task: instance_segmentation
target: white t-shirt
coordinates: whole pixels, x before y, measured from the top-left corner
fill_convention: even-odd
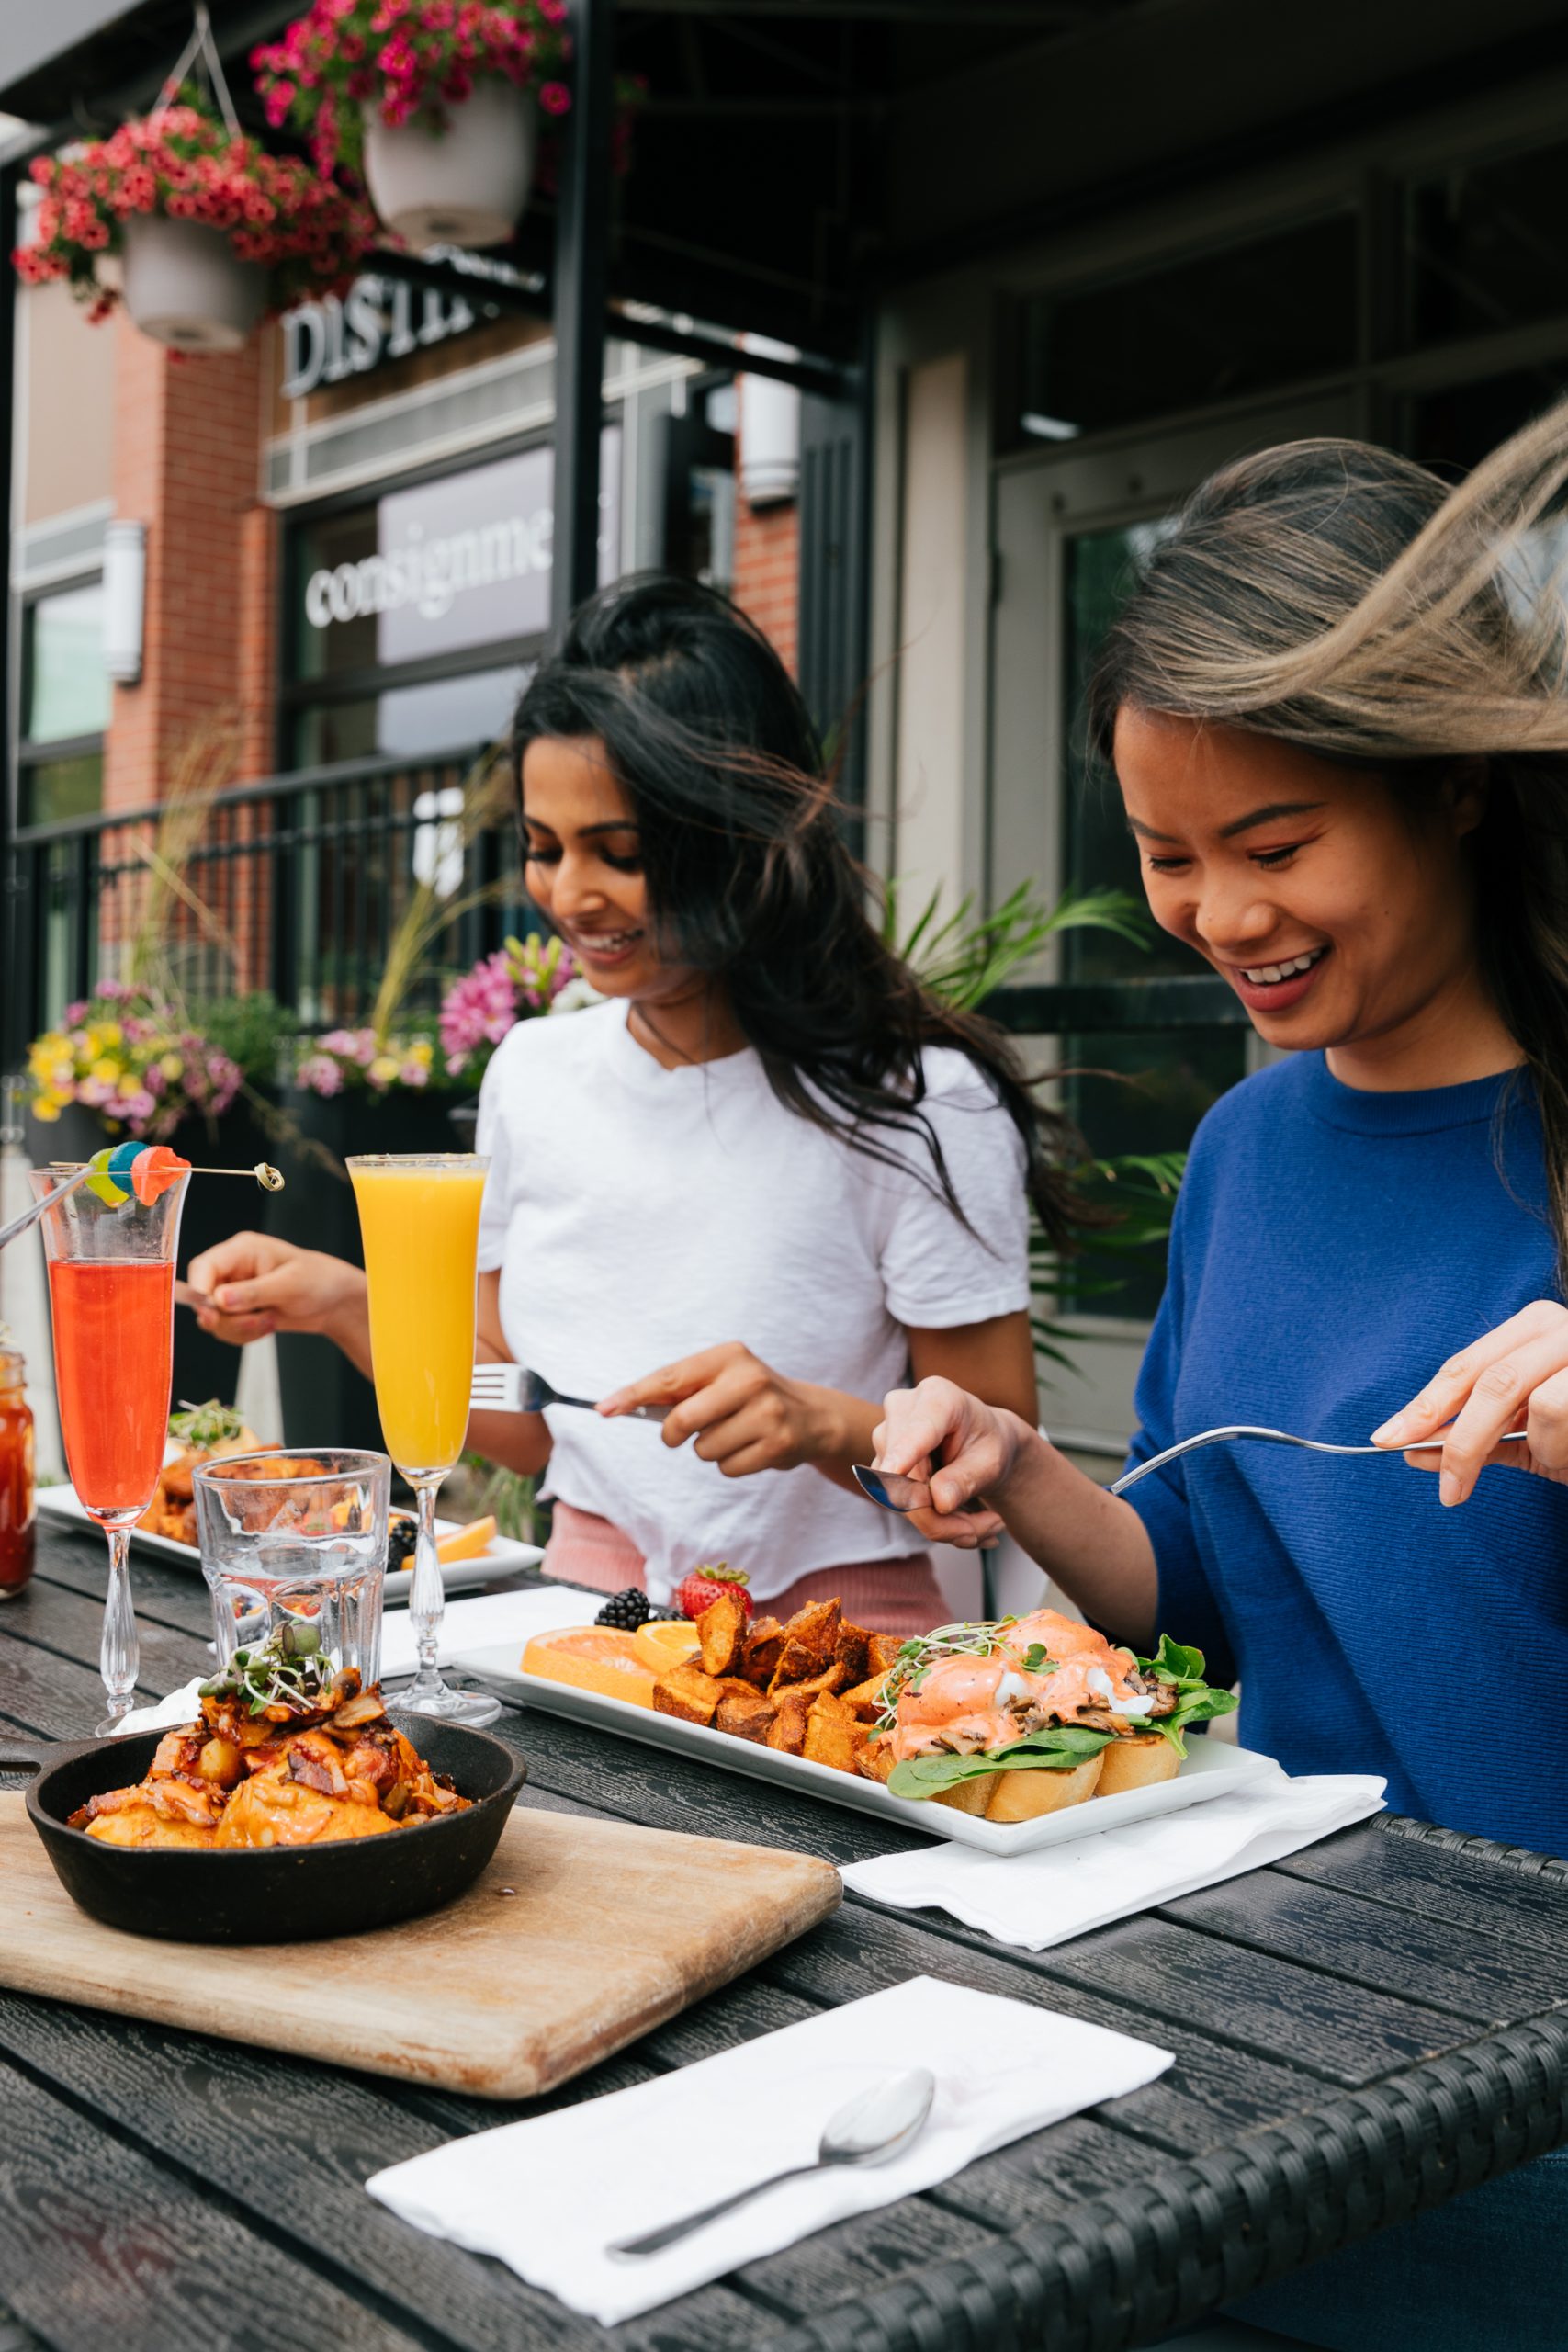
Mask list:
[[[478,1263],[501,1272],[499,1312],[511,1354],[564,1393],[593,1399],[700,1349],[739,1340],[778,1373],[878,1401],[908,1376],[905,1327],[951,1328],[1017,1311],[1029,1302],[1022,1140],[983,1074],[956,1048],[927,1049],[925,1105],[972,1231],[915,1170],[931,1154],[919,1139],[892,1138],[907,1165],[887,1169],[780,1104],[753,1050],[697,1066],[665,1069],[629,1035],[626,1004],[616,1002],[517,1024],[495,1053],[481,1089],[476,1148],[491,1157]],[[730,1479],[690,1448],[667,1448],[656,1425],[553,1407],[547,1492],[620,1528],[645,1556],[649,1594],[664,1600],[693,1566],[722,1560],[749,1571],[753,1593],[764,1600],[815,1568],[897,1557],[911,1547],[905,1525],[808,1467]]]

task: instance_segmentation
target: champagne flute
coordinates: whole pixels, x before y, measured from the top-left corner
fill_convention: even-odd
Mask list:
[[[83,1507],[107,1534],[109,1577],[99,1657],[108,1711],[96,1731],[110,1735],[131,1707],[141,1657],[128,1566],[130,1532],[152,1504],[164,1456],[172,1381],[173,1293],[179,1226],[189,1170],[166,1178],[154,1199],[145,1203],[132,1193],[110,1202],[63,1169],[31,1170],[31,1187],[42,1208],[41,1223],[48,1268],[56,1382],[67,1467]]]
[[[496,1719],[501,1706],[491,1696],[454,1690],[437,1668],[438,1636],[446,1602],[434,1532],[437,1490],[460,1454],[467,1433],[475,1346],[478,1238],[488,1159],[464,1154],[357,1155],[347,1161],[358,1207],[368,1292],[373,1374],[386,1449],[417,1497],[417,1538],[410,1609],[419,1661],[415,1679],[396,1703],[413,1712],[479,1726]]]

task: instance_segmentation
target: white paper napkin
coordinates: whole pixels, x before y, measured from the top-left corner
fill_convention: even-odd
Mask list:
[[[988,2151],[1154,2079],[1172,2063],[1170,2052],[1032,2005],[921,1976],[755,2040],[668,2075],[550,2114],[463,2139],[372,2177],[368,2192],[417,2228],[502,2260],[524,2278],[607,2326],[647,2311],[848,2216],[893,2202],[944,2180]],[[833,2168],[779,2187],[662,2253],[634,2259],[610,2257],[608,2244],[677,2218],[745,2185],[815,2157],[824,2125],[843,2103],[879,2079],[916,2064],[931,2070],[939,2085],[931,2120],[908,2149],[883,2166]]]
[[[540,1633],[592,1622],[599,1603],[595,1595],[548,1583],[527,1590],[447,1601],[438,1641],[438,1661],[446,1666],[460,1653],[514,1638],[520,1654],[526,1641]],[[117,1736],[177,1724],[192,1720],[199,1712],[199,1677],[154,1704],[130,1712],[117,1727]],[[381,1672],[384,1681],[412,1674],[417,1662],[412,1626],[406,1609],[384,1613],[381,1644]],[[388,1693],[394,1705],[397,1692]]]
[[[1385,1781],[1371,1776],[1309,1776],[1292,1780],[1283,1775],[1194,1807],[1002,1860],[956,1844],[875,1858],[841,1867],[845,1885],[870,1898],[900,1908],[938,1907],[1003,1942],[1035,1951],[1269,1863],[1382,1809]]]

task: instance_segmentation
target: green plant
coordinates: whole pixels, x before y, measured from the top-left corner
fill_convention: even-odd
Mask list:
[[[1082,929],[1106,930],[1142,948],[1150,937],[1148,919],[1137,901],[1115,888],[1066,893],[1051,906],[1035,895],[1032,883],[1022,883],[990,914],[976,915],[973,894],[966,895],[951,913],[939,921],[941,890],[933,892],[909,928],[900,934],[898,885],[889,881],[884,896],[883,936],[942,1001],[959,1011],[974,1010],[1061,933]]]
[[[1147,916],[1138,901],[1115,889],[1068,892],[1050,906],[1024,882],[989,914],[976,916],[971,895],[940,921],[940,892],[931,895],[908,930],[899,935],[897,884],[888,884],[884,901],[883,933],[933,992],[958,1011],[980,1008],[1011,976],[1039,955],[1050,939],[1074,930],[1102,929],[1143,948],[1151,937]],[[1081,1189],[1110,1213],[1106,1222],[1089,1229],[1083,1256],[1070,1261],[1074,1308],[1114,1295],[1127,1280],[1116,1262],[1164,1244],[1185,1163],[1185,1154],[1164,1153],[1088,1159],[1074,1174]],[[1066,1371],[1074,1368],[1066,1329],[1053,1312],[1066,1272],[1061,1254],[1035,1225],[1030,1241],[1031,1288],[1036,1306],[1031,1320],[1038,1354]]]
[[[471,1483],[464,1488],[464,1507],[475,1516],[494,1515],[500,1535],[517,1542],[531,1543],[542,1540],[536,1532],[537,1521],[536,1479],[497,1466],[482,1455],[467,1452],[461,1458],[460,1469]]]
[[[1066,1328],[1043,1303],[1057,1301],[1069,1277],[1075,1311],[1093,1311],[1095,1302],[1113,1296],[1124,1287],[1126,1272],[1117,1271],[1117,1262],[1165,1244],[1185,1165],[1185,1153],[1172,1152],[1090,1160],[1079,1173],[1079,1182],[1101,1197],[1113,1190],[1114,1198],[1107,1203],[1114,1220],[1094,1229],[1082,1254],[1066,1264],[1038,1227],[1032,1228],[1030,1246],[1031,1288],[1037,1305],[1031,1319],[1037,1353],[1066,1370],[1074,1369]]]
[[[192,1023],[239,1068],[249,1085],[270,1085],[276,1077],[280,1046],[291,1024],[291,1017],[270,993],[259,990],[249,994],[222,996],[191,1004]]]

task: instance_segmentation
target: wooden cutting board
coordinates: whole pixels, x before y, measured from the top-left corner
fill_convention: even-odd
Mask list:
[[[0,1792],[0,1985],[354,2067],[502,2100],[533,2098],[601,2061],[818,1923],[840,1904],[842,1885],[832,1866],[807,1856],[534,1810],[513,1811],[491,1866],[462,1898],[430,1916],[359,1936],[287,1947],[186,1945],[130,1936],[88,1917],[62,1889],[19,1794]]]

